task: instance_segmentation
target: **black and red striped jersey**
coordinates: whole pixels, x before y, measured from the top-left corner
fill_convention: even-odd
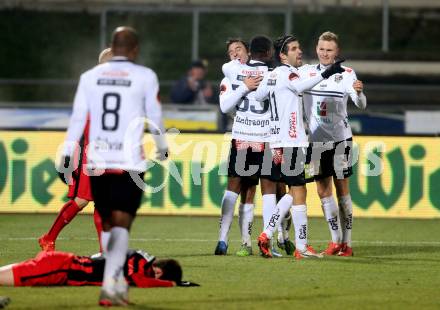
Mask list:
[[[154,271],[152,267],[155,257],[147,253],[140,250],[128,250],[127,257],[124,267],[124,274],[127,281],[130,286],[141,287],[170,287],[175,284],[171,281],[156,279]],[[70,267],[67,274],[67,281],[66,285],[73,286],[81,286],[90,285],[101,286],[104,272],[105,260],[104,256],[100,255],[101,256],[74,256]]]

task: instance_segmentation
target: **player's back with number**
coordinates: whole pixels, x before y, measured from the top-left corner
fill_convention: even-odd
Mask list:
[[[145,164],[143,159],[142,142],[144,123],[140,118],[159,108],[157,97],[159,86],[156,74],[150,69],[136,64],[124,58],[115,57],[108,62],[97,66],[82,75],[75,99],[74,114],[80,110],[88,110],[90,114],[90,137],[91,146],[88,152],[90,161],[94,167],[103,168],[133,170],[142,171]]]
[[[248,76],[264,76],[268,70],[267,65],[259,61],[251,60],[244,64],[234,60],[224,65],[223,70],[226,78],[230,83],[230,89],[226,88],[226,91],[232,92],[236,92],[242,97],[239,103],[236,107],[236,113],[232,130],[232,137],[240,140],[264,142],[268,140],[269,136],[269,113],[269,101],[256,101],[254,92],[249,92],[243,81]]]

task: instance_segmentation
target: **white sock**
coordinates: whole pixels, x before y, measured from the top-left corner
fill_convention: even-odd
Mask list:
[[[265,229],[269,223],[270,220],[272,215],[275,211],[277,204],[276,199],[276,195],[274,194],[267,194],[262,196],[263,210],[263,229]]]
[[[242,244],[249,246],[251,246],[251,236],[253,223],[254,211],[254,204],[244,204],[240,210],[239,214],[240,232],[241,230]]]
[[[104,275],[102,287],[104,289],[108,292],[115,292],[117,283],[120,282],[123,277],[123,271],[127,253],[128,249],[129,232],[126,228],[120,227],[113,227],[110,232],[110,236],[107,248],[106,259],[104,270]]]
[[[342,242],[347,244],[350,248],[351,247],[352,239],[351,240],[352,230],[353,217],[352,202],[350,194],[345,196],[343,196],[339,197],[339,206],[341,215],[342,229]]]
[[[277,229],[279,225],[281,220],[289,211],[292,205],[293,198],[290,194],[285,194],[280,200],[276,206],[275,212],[272,215],[268,223],[265,227],[264,231],[269,239],[272,239],[274,231]]]
[[[338,244],[342,242],[342,233],[340,220],[339,213],[339,209],[332,195],[321,199],[322,209],[326,220],[328,224],[331,235],[332,241],[333,242]]]
[[[306,205],[293,205],[291,210],[293,225],[294,223],[295,236],[295,240],[296,248],[300,251],[305,251],[307,244],[307,232],[308,228],[307,215],[307,209]]]
[[[223,197],[222,201],[221,210],[222,214],[221,217],[220,222],[219,241],[223,241],[227,243],[228,241],[228,235],[233,218],[234,214],[235,204],[238,198],[238,194],[234,192],[226,190]]]
[[[108,245],[111,234],[109,230],[108,232],[102,231],[101,234],[101,242],[103,254],[107,253]]]

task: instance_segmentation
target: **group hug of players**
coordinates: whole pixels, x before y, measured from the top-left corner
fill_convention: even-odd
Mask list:
[[[242,245],[236,255],[247,256],[252,254],[251,240],[256,184],[261,183],[264,229],[257,239],[262,256],[269,257],[279,255],[272,240],[274,233],[278,229],[277,246],[298,259],[328,255],[351,256],[352,205],[347,178],[352,174],[351,161],[352,132],[347,117],[347,101],[349,96],[357,107],[364,109],[367,105],[362,83],[351,68],[340,66],[338,37],[329,31],[319,37],[316,48],[319,64],[302,66],[302,52],[298,39],[290,35],[281,37],[274,42],[264,36],[255,36],[249,44],[239,39],[227,41],[227,49],[231,61],[222,66],[224,76],[220,89],[220,107],[223,113],[235,113],[229,159],[227,188],[222,199],[219,239],[215,251],[215,255],[227,255],[228,237],[236,203],[240,195],[239,217]],[[102,285],[99,301],[100,306],[128,305],[128,285],[143,287],[184,285],[190,286],[195,284],[182,281],[182,269],[176,260],[159,260],[141,251],[128,251],[129,230],[140,205],[142,192],[128,172],[135,171],[142,180],[146,165],[142,148],[137,147],[131,158],[124,157],[124,148],[99,149],[105,174],[90,178],[81,168],[74,172],[69,191],[69,201],[63,206],[49,231],[38,239],[43,252],[32,259],[0,268],[0,285],[30,286],[39,285]],[[160,106],[157,97],[159,87],[156,75],[150,69],[134,64],[139,49],[138,36],[133,28],[119,26],[112,35],[112,48],[101,53],[100,64],[82,75],[78,88],[66,141],[77,143],[82,133],[85,138],[83,146],[102,137],[115,141],[123,137],[132,121],[145,114],[163,129]],[[97,211],[94,217],[103,257],[87,257],[55,251],[55,241],[61,230],[93,199]],[[308,229],[305,184],[309,181],[315,181],[325,217],[331,234],[331,241],[326,249],[319,254],[307,242]],[[134,127],[135,146],[142,145],[143,123]],[[162,134],[160,139],[155,138],[159,154],[167,154],[167,144]],[[63,160],[64,168],[74,156],[74,149],[66,148]],[[89,155],[80,159],[79,167],[94,159]],[[294,229],[294,243],[289,237],[291,225]],[[96,99],[103,97],[103,106],[95,105]],[[337,203],[333,195],[333,183],[336,189]],[[108,113],[117,117],[107,119]]]
[[[366,108],[366,98],[363,92],[363,83],[357,78],[353,69],[340,65],[344,61],[339,58],[339,40],[337,35],[331,32],[325,32],[319,36],[316,47],[318,64],[302,64],[302,51],[298,39],[291,35],[282,36],[273,42],[265,36],[256,36],[248,44],[240,39],[228,40],[227,47],[230,62],[224,64],[222,68],[224,75],[220,89],[220,107],[223,113],[235,113],[229,159],[227,188],[222,199],[219,237],[214,255],[227,255],[228,237],[236,203],[240,196],[239,221],[242,243],[237,256],[247,256],[252,254],[251,237],[253,223],[255,186],[260,183],[262,195],[263,219],[263,231],[258,237],[258,245],[262,256],[269,258],[281,255],[274,245],[274,233],[278,229],[277,246],[297,258],[320,258],[326,255],[352,256],[351,234],[352,228],[352,207],[348,179],[352,173],[352,132],[348,121],[347,110],[348,97],[361,109]],[[325,218],[332,237],[327,248],[319,253],[308,243],[308,228],[306,198],[306,182],[315,182]],[[289,239],[289,230],[293,225],[294,243]],[[337,202],[333,195],[333,183],[336,190]]]

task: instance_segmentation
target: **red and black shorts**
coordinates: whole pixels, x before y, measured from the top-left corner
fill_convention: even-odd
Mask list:
[[[140,206],[143,193],[143,187],[142,189],[144,173],[136,172],[129,172],[121,170],[113,170],[115,171],[105,173],[99,176],[90,176],[93,198],[94,196],[95,207],[103,218],[108,218],[111,214],[112,211],[123,211],[135,217],[137,210]]]
[[[311,158],[315,171],[314,179],[317,180],[323,179],[331,176],[335,178],[342,179],[348,178],[353,174],[352,165],[352,153],[353,141],[351,137],[349,139],[334,143],[330,145],[323,143],[313,143],[313,149]]]
[[[272,155],[267,143],[261,142],[252,142],[233,139],[231,143],[228,165],[228,177],[240,177],[243,181],[250,185],[258,185],[260,178],[272,179]]]
[[[278,181],[284,182],[287,186],[302,186],[306,184],[305,169],[307,151],[307,147],[285,147],[281,148],[276,148],[272,149],[274,168],[272,174],[272,179],[275,180],[278,178]]]
[[[34,258],[17,264],[12,267],[14,278],[14,286],[42,286],[63,285],[67,285],[68,273],[71,267],[75,255],[71,253],[53,251],[51,252],[41,252]]]

